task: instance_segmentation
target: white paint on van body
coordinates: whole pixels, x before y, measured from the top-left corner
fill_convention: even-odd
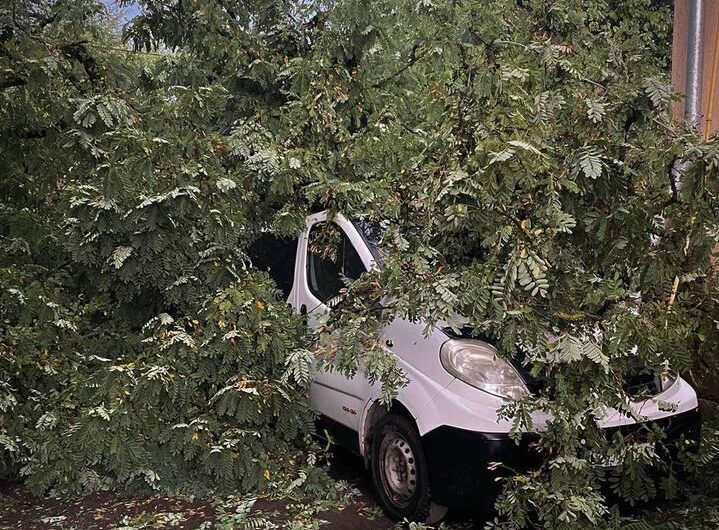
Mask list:
[[[385,327],[381,340],[398,357],[399,365],[408,378],[408,384],[399,390],[397,399],[414,417],[421,436],[443,425],[487,433],[507,433],[510,429],[510,421],[498,419],[497,413],[504,403],[503,399],[477,389],[450,375],[441,365],[439,352],[442,344],[450,338],[437,327],[425,334],[425,323],[396,319]],[[380,386],[370,384],[360,372],[350,379],[336,372],[319,371],[310,389],[310,400],[319,412],[357,432],[361,454],[366,455],[368,448],[365,435],[370,429],[370,410],[379,398]],[[305,230],[299,240],[295,270],[294,285],[288,300],[297,312],[305,304],[308,312],[308,324],[315,328],[330,309],[311,293],[307,280],[307,250],[309,231],[314,224],[328,220],[327,212],[308,216]],[[697,397],[693,388],[680,377],[671,387],[653,398],[632,404],[635,411],[647,420],[656,420],[697,408]],[[373,255],[353,224],[339,213],[332,219],[347,235],[368,270],[376,265]],[[603,428],[636,423],[633,419],[615,410],[609,410],[599,424]],[[534,427],[540,431],[548,418],[538,413],[533,416]],[[660,402],[670,403],[676,408],[672,411],[660,406]]]

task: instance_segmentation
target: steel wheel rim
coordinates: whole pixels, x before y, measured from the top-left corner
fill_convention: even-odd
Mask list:
[[[417,483],[416,459],[408,442],[399,433],[393,432],[388,434],[383,439],[380,446],[380,472],[383,489],[394,503],[401,508],[407,507],[413,499]]]

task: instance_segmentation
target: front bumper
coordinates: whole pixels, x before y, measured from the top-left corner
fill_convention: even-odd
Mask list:
[[[430,490],[434,502],[449,507],[476,511],[491,510],[503,486],[502,478],[519,473],[539,468],[545,459],[540,447],[540,435],[535,433],[523,433],[518,444],[508,434],[484,433],[446,426],[441,426],[424,435],[422,439],[428,462],[430,479]],[[678,451],[671,449],[677,447],[680,440],[698,440],[700,425],[698,408],[655,421],[605,429],[610,438],[617,429],[624,435],[641,436],[645,426],[657,425],[667,434],[662,444],[669,449],[669,458],[675,458]],[[500,462],[500,466],[489,466],[495,462]]]
[[[515,473],[521,473],[540,466],[543,460],[539,447],[540,435],[529,433],[522,434],[519,445],[507,434],[482,433],[446,426],[442,426],[426,434],[423,439],[430,474],[430,491],[434,502],[449,507],[481,511],[491,509],[502,487],[501,479]],[[501,462],[500,466],[490,468],[490,463]]]
[[[626,439],[636,442],[644,442],[650,438],[652,428],[658,427],[664,433],[664,437],[656,448],[658,454],[667,459],[676,459],[683,449],[696,449],[700,438],[701,420],[699,409],[696,408],[685,412],[642,423],[637,423],[607,428],[603,429],[610,441],[617,431]]]

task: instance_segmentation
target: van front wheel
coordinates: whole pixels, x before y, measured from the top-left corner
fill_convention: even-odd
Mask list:
[[[434,524],[446,514],[446,508],[433,504],[430,495],[427,464],[419,435],[413,423],[403,416],[393,413],[388,413],[375,428],[372,443],[371,469],[374,488],[387,515],[396,520],[406,520]]]

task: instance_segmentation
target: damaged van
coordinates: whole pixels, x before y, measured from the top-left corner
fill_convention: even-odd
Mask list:
[[[441,519],[450,506],[472,510],[492,508],[502,481],[495,480],[509,469],[523,470],[542,462],[536,443],[539,433],[524,433],[518,443],[510,434],[510,420],[498,418],[498,412],[506,401],[532,392],[536,383],[517,365],[499,357],[492,344],[436,326],[426,333],[426,323],[395,319],[382,330],[381,344],[396,356],[409,384],[400,389],[391,407],[379,404],[380,385],[371,384],[359,373],[349,378],[336,371],[318,371],[310,388],[310,400],[321,415],[321,432],[329,432],[333,442],[343,445],[361,455],[370,471],[379,501],[390,518],[433,523]],[[315,327],[331,309],[329,301],[338,296],[346,281],[356,280],[366,271],[382,265],[375,225],[321,212],[309,216],[300,239],[283,241],[267,237],[254,244],[255,265],[268,270],[291,306]],[[670,442],[698,439],[699,420],[697,394],[683,378],[664,374],[638,376],[631,384],[643,387],[642,397],[634,405],[643,423],[617,411],[609,411],[599,423],[609,434],[618,429],[624,434],[653,426],[661,426]],[[333,231],[331,253],[319,252],[311,243],[321,231]],[[489,466],[494,462],[502,462],[505,466]]]

